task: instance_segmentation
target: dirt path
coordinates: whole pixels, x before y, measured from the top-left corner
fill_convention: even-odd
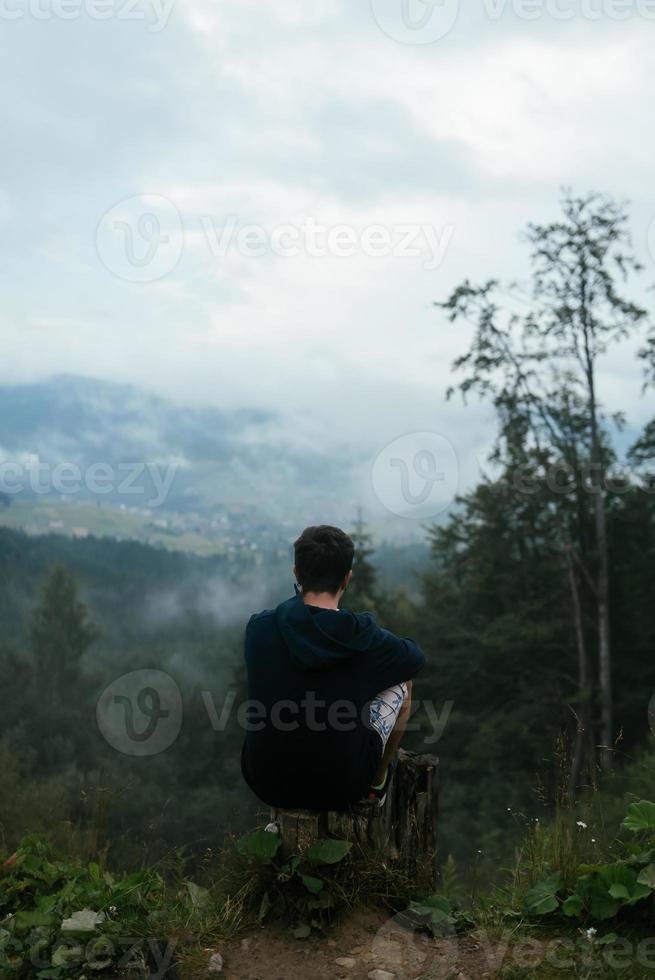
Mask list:
[[[223,951],[224,967],[222,974],[228,980],[352,980],[464,980],[492,980],[503,958],[497,951],[490,954],[487,947],[473,936],[459,937],[449,940],[433,940],[426,936],[408,932],[393,920],[366,911],[350,917],[334,929],[330,937],[312,937],[304,940],[294,939],[292,930],[273,925],[265,927],[246,938],[226,945]]]

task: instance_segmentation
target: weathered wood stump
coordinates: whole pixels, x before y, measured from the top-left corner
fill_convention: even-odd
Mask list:
[[[303,855],[315,840],[332,836],[352,841],[364,852],[398,868],[413,877],[418,877],[432,888],[436,883],[437,869],[438,767],[438,758],[434,755],[419,755],[400,749],[397,764],[391,777],[386,800],[383,806],[363,801],[344,811],[319,812],[304,810],[271,809],[271,820],[278,826],[284,853]]]

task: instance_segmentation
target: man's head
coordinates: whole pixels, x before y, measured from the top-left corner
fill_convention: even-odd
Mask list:
[[[307,527],[294,544],[295,565],[294,572],[303,593],[321,594],[326,592],[335,596],[344,589],[350,577],[354,554],[354,544],[351,538],[339,528],[327,525]]]

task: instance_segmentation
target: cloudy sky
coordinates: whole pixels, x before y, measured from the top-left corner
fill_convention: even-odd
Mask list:
[[[0,157],[0,244],[3,281],[1,381],[28,381],[62,371],[136,383],[180,401],[276,408],[308,437],[369,446],[372,453],[407,431],[437,430],[451,440],[471,467],[491,440],[492,422],[485,408],[443,404],[451,360],[466,347],[466,331],[448,325],[432,305],[463,278],[523,277],[527,261],[519,233],[527,221],[555,217],[560,186],[602,190],[631,201],[635,244],[645,263],[644,286],[655,281],[655,265],[646,245],[655,210],[652,167],[655,138],[650,109],[654,84],[655,5],[644,0],[466,0],[458,10],[455,0],[361,0],[2,0],[0,15],[2,153]],[[608,408],[627,407],[634,430],[654,414],[639,392],[639,369],[629,349],[604,365],[602,391]]]

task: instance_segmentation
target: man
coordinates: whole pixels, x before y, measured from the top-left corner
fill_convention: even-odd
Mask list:
[[[416,644],[379,627],[369,613],[354,613],[338,607],[352,575],[354,541],[339,528],[324,525],[306,528],[294,544],[296,595],[275,608],[252,616],[246,628],[245,651],[250,706],[242,762],[243,777],[258,797],[268,805],[316,810],[343,809],[363,798],[384,803],[389,765],[399,745],[411,708],[411,681],[424,665],[424,656]]]

